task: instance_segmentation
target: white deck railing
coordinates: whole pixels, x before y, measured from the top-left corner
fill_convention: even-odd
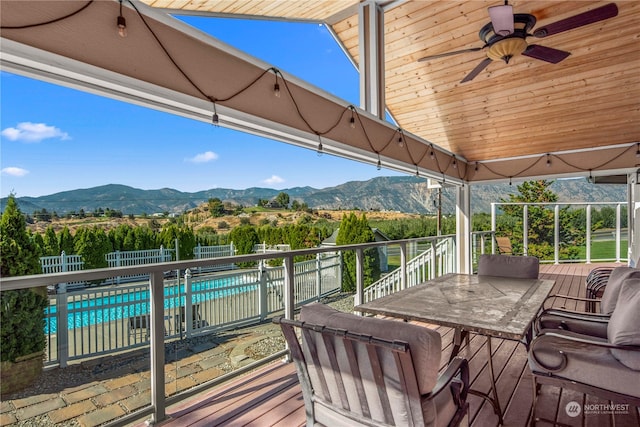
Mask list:
[[[396,292],[406,287],[411,287],[417,284],[453,271],[455,256],[455,245],[453,237],[450,236],[438,241],[434,240],[430,241],[428,247],[413,258],[408,261],[405,268],[401,266],[364,289],[364,302],[368,302],[389,294]],[[402,255],[402,245],[401,247],[401,257]]]

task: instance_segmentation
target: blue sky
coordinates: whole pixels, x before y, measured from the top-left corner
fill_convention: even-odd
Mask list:
[[[280,189],[302,186],[322,188],[354,180],[365,180],[378,176],[398,175],[391,171],[327,155],[319,156],[313,151],[144,108],[40,81],[2,72],[0,76],[1,91],[0,142],[0,197],[13,192],[19,197],[47,195],[63,191],[115,183],[145,189],[171,188],[191,192],[215,188],[231,188],[266,187]],[[186,22],[286,72],[297,76],[356,105],[359,101],[357,72],[325,28],[316,24],[231,20],[196,17],[180,17]]]

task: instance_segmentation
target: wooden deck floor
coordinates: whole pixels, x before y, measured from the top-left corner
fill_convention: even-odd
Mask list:
[[[304,404],[293,364],[276,362],[259,370],[168,409],[169,420],[160,424],[164,427],[205,426],[303,426],[305,422]],[[513,341],[493,339],[493,356],[500,402],[504,412],[504,426],[526,426],[531,419],[532,385],[531,376],[526,362],[527,356],[524,346]],[[595,427],[618,426],[640,427],[640,416],[637,408],[630,408],[627,414],[610,415],[594,409],[594,414],[569,417],[565,409],[568,403],[576,401],[579,405],[604,404],[610,403],[593,397],[558,388],[544,386],[534,415],[572,426],[591,426]],[[541,265],[541,277],[557,280],[552,294],[584,295],[584,279],[594,264]],[[488,393],[490,389],[486,349],[484,345],[486,338],[481,336],[472,336],[469,346],[462,349],[460,355],[469,359],[473,389]],[[497,426],[497,418],[490,405],[480,398],[470,395],[470,422],[472,426]],[[451,351],[452,329],[442,327],[438,328],[443,337],[443,361],[447,361]],[[552,305],[579,308],[566,301],[558,300]],[[536,425],[552,425],[540,421]]]

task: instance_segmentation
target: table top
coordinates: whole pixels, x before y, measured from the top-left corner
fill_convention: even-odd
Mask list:
[[[380,298],[370,302],[356,306],[355,310],[360,312],[420,321],[456,328],[491,336],[519,340],[523,338],[546,298],[555,284],[553,280],[507,278],[503,277],[460,274],[449,274]]]

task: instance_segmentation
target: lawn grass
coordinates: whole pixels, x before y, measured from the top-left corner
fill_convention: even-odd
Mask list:
[[[591,259],[610,259],[615,260],[616,256],[615,240],[608,240],[604,241],[595,241],[591,243]],[[628,240],[620,240],[620,254],[622,258],[626,258],[627,254]],[[586,259],[586,246],[580,246],[579,259]]]

